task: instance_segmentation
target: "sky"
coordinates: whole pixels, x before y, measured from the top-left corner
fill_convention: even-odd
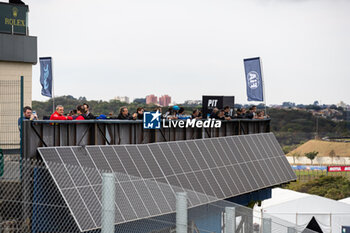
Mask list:
[[[201,95],[235,95],[237,103],[247,103],[246,88],[243,62],[243,58],[260,57],[262,61],[266,100],[266,104],[279,104],[285,101],[308,104],[317,100],[322,104],[330,104],[342,101],[350,104],[349,88],[350,84],[350,25],[350,0],[175,0],[107,0],[103,1],[79,0],[42,0],[24,1],[30,7],[29,20],[30,35],[38,36],[38,57],[53,56],[54,90],[55,96],[71,95],[75,97],[84,96],[90,100],[109,100],[116,96],[128,96],[133,99],[151,94],[159,96],[168,93],[177,104],[187,100],[201,99]],[[41,93],[39,63],[33,67],[33,100],[47,100]]]

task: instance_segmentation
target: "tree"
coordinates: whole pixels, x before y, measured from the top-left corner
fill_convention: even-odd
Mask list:
[[[300,157],[300,153],[299,152],[295,152],[291,154],[293,157],[293,161],[294,165],[295,163],[296,158],[299,158]]]
[[[318,154],[320,152],[313,151],[311,152],[305,153],[305,156],[310,159],[312,165],[313,161]]]
[[[329,158],[330,156],[332,160],[332,164],[333,164],[333,160],[336,155],[335,151],[332,149],[329,153]]]

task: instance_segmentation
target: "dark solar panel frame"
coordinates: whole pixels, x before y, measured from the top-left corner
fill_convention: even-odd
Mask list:
[[[53,178],[69,208],[81,231],[100,229],[101,196],[102,172],[113,172],[116,181],[117,197],[115,201],[116,211],[116,224],[122,223],[164,214],[175,211],[175,192],[188,192],[188,199],[190,208],[217,200],[232,197],[297,179],[272,132],[263,134],[249,135],[182,141],[135,145],[123,145],[72,147],[42,148],[38,149]]]

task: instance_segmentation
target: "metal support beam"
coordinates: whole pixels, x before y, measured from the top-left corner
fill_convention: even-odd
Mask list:
[[[236,233],[236,220],[235,211],[235,207],[225,207],[225,220],[224,233]]]
[[[115,186],[114,175],[111,173],[103,173],[102,178],[103,178],[102,189],[102,214],[101,218],[102,224],[102,228],[101,232],[104,233],[114,233],[115,213],[115,203],[114,205],[115,197]]]
[[[185,192],[180,192],[176,193],[176,233],[187,233],[188,217],[187,218],[188,213],[187,206],[187,193]]]
[[[271,233],[272,231],[272,219],[270,218],[263,218],[263,220],[262,218],[263,222],[262,226],[263,230],[262,232],[265,233]]]

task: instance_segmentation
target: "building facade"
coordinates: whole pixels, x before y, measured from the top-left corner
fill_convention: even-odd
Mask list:
[[[130,101],[129,97],[125,96],[117,96],[113,99],[120,101],[120,102],[124,102],[129,104],[130,102]]]
[[[159,104],[164,107],[170,106],[169,105],[171,102],[171,97],[168,95],[164,95],[160,97],[159,98]]]
[[[156,96],[153,94],[146,96],[146,104],[158,104],[158,100],[157,96]]]
[[[5,149],[9,149],[18,148],[20,140],[18,126],[18,119],[21,113],[20,105],[21,101],[21,97],[20,80],[23,75],[24,83],[23,93],[24,97],[24,106],[31,106],[32,100],[32,66],[37,63],[37,37],[29,36],[28,29],[28,15],[29,9],[27,5],[19,4],[0,3],[0,148]]]

